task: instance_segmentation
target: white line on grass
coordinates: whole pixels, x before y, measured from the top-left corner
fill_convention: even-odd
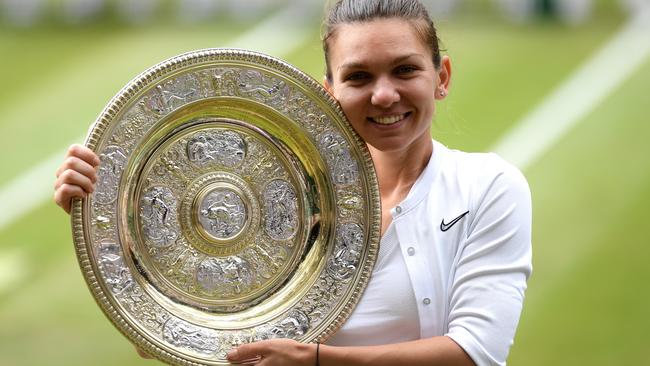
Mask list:
[[[0,230],[4,229],[49,199],[53,198],[53,184],[55,176],[55,170],[62,161],[66,151],[62,151],[52,155],[20,176],[11,181],[0,189],[0,201],[2,205],[2,210],[0,210]]]
[[[547,152],[556,142],[635,72],[650,55],[650,5],[642,9],[608,42],[578,70],[518,123],[491,149],[524,171]]]
[[[304,0],[296,0],[296,4],[289,4],[286,8],[260,23],[256,27],[229,43],[229,47],[234,47],[253,50],[279,57],[289,54],[307,41],[311,33],[304,30],[311,25],[312,18],[299,13],[299,9],[305,9],[298,4]]]
[[[53,190],[54,172],[63,160],[64,152],[57,152],[29,170],[0,188],[0,201],[2,209],[0,211],[0,232],[53,197]],[[306,18],[302,16],[297,18],[296,9],[291,3],[288,7],[278,12],[247,32],[229,43],[229,47],[236,47],[254,50],[267,53],[279,57],[284,56],[296,49],[307,40],[309,33],[304,30],[306,24],[297,20]],[[12,284],[16,283],[24,273],[17,271],[0,270],[0,294]],[[21,256],[0,253],[0,266],[7,262],[6,268],[13,268],[17,266],[10,264]]]

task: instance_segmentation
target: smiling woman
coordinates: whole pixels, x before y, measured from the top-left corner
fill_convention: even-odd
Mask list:
[[[504,365],[514,336],[522,306],[526,282],[531,272],[531,212],[529,187],[520,172],[493,154],[471,154],[450,150],[429,137],[436,103],[446,98],[450,87],[451,63],[448,57],[440,55],[436,31],[426,11],[418,1],[342,0],[334,4],[327,19],[323,45],[327,64],[326,88],[340,103],[351,124],[368,145],[378,176],[382,206],[382,239],[378,261],[366,291],[348,321],[322,346],[312,348],[290,341],[268,341],[242,346],[231,354],[231,360],[244,360],[261,354],[263,365],[312,363],[327,365],[397,364],[486,365]]]
[[[324,86],[338,100],[351,124],[368,145],[378,177],[382,208],[382,238],[378,259],[367,288],[351,316],[330,339],[320,339],[324,344],[304,344],[288,339],[275,339],[242,345],[229,354],[230,362],[254,361],[261,365],[393,365],[397,364],[420,365],[504,365],[513,340],[522,307],[527,280],[531,272],[531,206],[528,186],[520,171],[493,154],[472,154],[451,150],[431,138],[431,122],[438,104],[448,96],[452,62],[439,52],[436,31],[423,5],[418,0],[339,0],[332,6],[325,25],[324,49],[328,70]],[[73,148],[58,173],[56,199],[63,208],[68,208],[71,197],[84,195],[94,190],[96,155],[81,148]]]
[[[341,24],[326,42],[333,45],[329,51],[328,64],[331,69],[325,82],[326,87],[340,103],[353,127],[368,144],[382,184],[382,202],[392,208],[404,198],[430,158],[433,144],[430,137],[431,123],[435,110],[435,98],[443,99],[447,92],[451,70],[449,58],[444,57],[439,67],[435,66],[433,52],[427,44],[422,41],[415,27],[408,21],[397,18],[381,18],[370,22]],[[385,210],[382,219],[382,233],[386,230],[391,221],[390,213]],[[403,174],[394,174],[396,167],[403,169]]]
[[[447,90],[450,73],[450,64],[448,58],[444,58],[443,67],[439,69],[433,64],[431,50],[421,42],[415,29],[408,22],[398,19],[381,19],[369,23],[353,24],[342,24],[337,31],[347,35],[343,37],[331,37],[330,42],[335,44],[329,55],[329,63],[333,70],[326,82],[327,88],[340,102],[354,128],[372,148],[384,152],[417,149],[420,155],[430,155],[431,144],[430,127],[434,112],[434,89]]]

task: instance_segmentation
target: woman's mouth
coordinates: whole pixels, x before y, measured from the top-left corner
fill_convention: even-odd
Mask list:
[[[380,124],[383,125],[391,125],[401,121],[410,115],[411,112],[408,112],[408,113],[386,116],[368,117],[368,120],[374,123]]]

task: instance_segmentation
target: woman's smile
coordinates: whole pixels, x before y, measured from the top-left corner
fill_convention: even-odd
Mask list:
[[[389,115],[384,115],[372,117],[368,117],[367,120],[370,122],[386,126],[391,126],[403,121],[411,115],[411,111],[406,113]]]

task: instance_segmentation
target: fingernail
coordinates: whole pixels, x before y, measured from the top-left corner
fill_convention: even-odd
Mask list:
[[[238,351],[237,353],[237,349],[233,349],[227,353],[227,357],[228,359],[232,359],[236,358]]]

